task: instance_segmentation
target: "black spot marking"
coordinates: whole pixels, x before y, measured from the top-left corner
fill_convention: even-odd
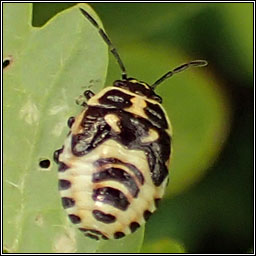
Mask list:
[[[79,228],[80,230],[86,232],[90,232],[96,234],[102,235],[102,233],[100,231],[93,229]]]
[[[153,104],[149,102],[147,102],[147,106],[144,109],[145,112],[148,116],[153,125],[159,128],[166,129],[168,128],[168,126],[166,118],[164,113],[160,106],[157,104]]]
[[[86,233],[92,233],[93,234],[100,235],[103,239],[108,240],[108,239],[104,234],[97,230],[93,229],[79,228],[79,230],[85,233],[86,236]]]
[[[153,213],[147,210],[145,210],[143,216],[144,214],[144,219],[147,221],[150,217],[152,214]]]
[[[107,91],[100,99],[99,97],[99,103],[103,105],[108,108],[115,108],[120,109],[130,107],[132,104],[130,100],[134,97],[119,90],[109,90],[111,91]]]
[[[39,163],[39,166],[42,168],[46,169],[50,167],[50,160],[46,159],[43,159],[45,160],[41,160]]]
[[[125,236],[126,235],[122,232],[116,232],[114,235],[115,240],[116,239],[119,239]]]
[[[71,117],[69,118],[67,123],[69,128],[71,128],[73,124],[75,121],[75,117]]]
[[[143,186],[144,182],[144,177],[142,173],[140,171],[135,165],[128,163],[122,161],[116,158],[103,158],[98,160],[94,163],[96,167],[100,168],[104,166],[104,165],[111,164],[118,164],[123,165],[131,170],[134,174],[138,180]]]
[[[71,221],[73,224],[77,224],[81,222],[81,218],[78,216],[73,214],[69,214],[68,216]]]
[[[98,183],[96,182],[101,182],[107,180],[114,180],[119,182],[126,186],[129,191],[133,197],[137,198],[139,191],[139,189],[136,183],[133,179],[128,173],[123,170],[119,168],[109,168],[102,171],[94,173],[92,179],[93,182]]]
[[[53,155],[54,162],[55,161],[58,165],[59,161],[59,155],[63,152],[64,146],[62,148],[55,151]]]
[[[140,226],[140,224],[136,222],[132,222],[131,224],[130,222],[130,229],[132,233],[136,231]]]
[[[126,196],[120,191],[116,189],[109,187],[103,187],[101,188],[95,189],[94,188],[92,197],[94,201],[99,201],[110,205],[124,211],[128,208],[129,204],[130,204]]]
[[[109,224],[107,223],[112,223],[116,221],[116,217],[110,214],[107,214],[101,211],[97,210],[93,210],[93,212],[92,213],[95,218],[96,219],[101,222],[105,223]]]
[[[71,186],[71,182],[67,180],[63,179],[60,179],[59,182],[59,190],[65,190],[70,188]]]
[[[88,233],[84,233],[84,235],[90,238],[97,240],[99,240],[99,237],[95,235]]]
[[[69,170],[69,165],[68,167],[65,163],[61,162],[59,162],[59,166],[58,170],[59,172],[63,172],[67,170],[68,168]]]
[[[71,198],[67,197],[62,197],[62,205],[64,209],[73,207],[75,205],[75,201]]]

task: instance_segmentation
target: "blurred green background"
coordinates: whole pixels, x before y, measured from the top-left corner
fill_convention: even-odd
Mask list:
[[[253,245],[253,101],[253,3],[247,3],[92,3],[90,4],[99,16],[108,34],[117,48],[126,66],[129,75],[149,83],[153,82],[166,72],[190,60],[197,59],[206,59],[209,63],[208,67],[187,71],[177,75],[159,86],[157,90],[170,117],[174,131],[173,146],[174,151],[170,171],[171,179],[166,196],[161,203],[160,207],[147,224],[142,252],[182,252],[184,247],[186,252],[195,253],[244,253],[250,251]],[[33,26],[40,26],[59,11],[74,5],[67,3],[34,3]],[[120,71],[111,55],[106,85],[110,85],[116,79],[120,79]]]

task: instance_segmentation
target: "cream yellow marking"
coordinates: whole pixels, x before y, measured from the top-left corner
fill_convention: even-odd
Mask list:
[[[131,176],[138,187],[139,189],[142,186],[140,182],[137,177],[132,170],[131,170],[126,166],[122,164],[118,164],[108,163],[109,164],[104,164],[103,166],[96,168],[97,172],[107,169],[114,167],[112,168],[119,168],[123,170]]]
[[[121,131],[118,124],[120,121],[119,117],[117,115],[113,114],[108,114],[104,116],[104,118],[105,120],[108,124],[116,133],[120,133]]]
[[[152,99],[149,99],[145,96],[136,94],[127,90],[122,88],[115,87],[111,86],[113,87],[107,87],[103,89],[98,93],[96,95],[89,99],[88,103],[87,101],[88,106],[99,106],[101,105],[98,100],[106,93],[109,91],[113,90],[117,90],[122,92],[128,95],[130,95],[147,101],[151,103],[161,105],[160,103]]]
[[[154,142],[155,141],[159,138],[159,135],[157,131],[151,128],[150,127],[148,134],[148,136],[142,137],[141,140],[142,143]]]
[[[167,186],[168,180],[168,175],[162,183],[161,186],[156,188],[154,198],[162,198],[164,194],[166,186]]]
[[[146,83],[138,81],[139,80],[134,79],[133,80],[129,80],[129,82],[134,83],[138,83],[142,85],[147,89],[149,89],[149,87]]]
[[[131,99],[131,102],[132,104],[129,108],[125,108],[124,110],[131,113],[142,117],[147,119],[147,115],[145,114],[144,109],[147,105],[145,100],[143,98],[139,97],[135,97]]]
[[[109,180],[98,182],[100,183],[94,183],[93,188],[94,189],[102,188],[106,187],[110,187],[117,190],[121,191],[127,198],[130,203],[133,199],[133,198],[128,189],[124,184],[119,182],[120,181],[113,180],[107,179]]]
[[[138,83],[138,81],[134,79],[133,80],[129,80],[129,82],[134,83]]]
[[[83,132],[83,130],[84,128],[80,125],[85,113],[86,109],[84,110],[79,114],[76,116],[74,124],[72,126],[71,131],[73,135]]]

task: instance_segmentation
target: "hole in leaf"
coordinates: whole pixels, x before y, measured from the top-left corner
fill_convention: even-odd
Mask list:
[[[44,169],[46,169],[50,167],[50,160],[48,159],[43,159],[39,161],[39,166]]]
[[[3,67],[2,65],[3,69],[6,69],[9,65],[10,67],[10,63],[11,64],[13,59],[12,58],[11,56],[7,56],[9,57],[4,58],[3,63]]]

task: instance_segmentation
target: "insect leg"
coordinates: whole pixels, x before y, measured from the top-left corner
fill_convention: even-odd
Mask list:
[[[80,95],[76,100],[76,104],[82,106],[82,107],[86,107],[87,105],[87,101],[92,97],[95,95],[92,91],[88,90],[87,90],[85,91],[84,91],[83,95]]]
[[[81,95],[75,100],[77,101],[75,101],[77,105],[84,107],[88,106],[87,105],[87,101],[86,103],[87,100]]]
[[[88,90],[86,90],[85,92],[84,90],[84,95],[86,98],[88,100],[95,95],[92,91]]]

